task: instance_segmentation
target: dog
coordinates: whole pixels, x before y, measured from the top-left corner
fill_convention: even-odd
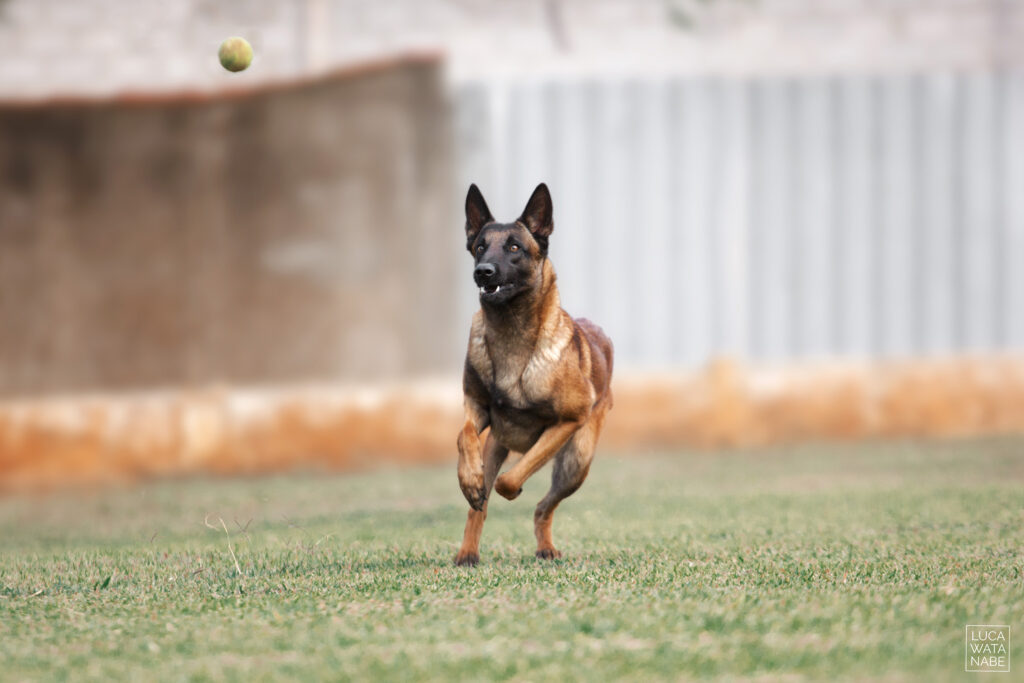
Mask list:
[[[480,310],[473,317],[463,377],[465,421],[458,438],[458,481],[470,507],[462,544],[454,561],[457,566],[473,566],[479,562],[479,543],[492,487],[509,501],[520,495],[524,482],[550,460],[554,460],[551,488],[535,508],[534,521],[538,559],[552,559],[562,556],[553,543],[551,529],[554,509],[581,486],[588,474],[603,421],[613,402],[610,387],[614,347],[601,328],[585,319],[574,319],[561,308],[554,269],[548,257],[548,242],[553,230],[553,207],[548,187],[542,183],[534,190],[521,216],[512,223],[496,223],[477,185],[470,185],[465,204],[467,248],[474,258],[473,280],[479,289]],[[510,451],[523,456],[501,476],[497,476]]]

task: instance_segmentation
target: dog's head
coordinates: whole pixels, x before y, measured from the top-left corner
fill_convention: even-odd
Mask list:
[[[546,185],[541,183],[533,192],[521,216],[514,223],[497,223],[490,213],[483,196],[475,184],[470,186],[465,204],[467,247],[475,260],[474,280],[480,291],[481,303],[494,304],[506,303],[523,292],[538,287],[541,280],[543,264],[547,257],[548,239],[553,230],[551,197]]]

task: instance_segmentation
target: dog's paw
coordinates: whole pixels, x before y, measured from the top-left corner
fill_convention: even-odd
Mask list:
[[[471,567],[476,566],[479,562],[479,554],[475,552],[460,552],[454,559],[454,565],[462,567]]]
[[[503,474],[496,479],[495,486],[495,490],[503,497],[511,501],[518,497],[522,491],[522,487],[516,484],[509,479],[507,474]]]
[[[459,481],[460,487],[467,501],[474,510],[482,511],[487,500],[487,492],[484,483],[484,476],[482,470],[481,472],[469,473],[460,472]]]
[[[553,548],[543,548],[537,550],[535,554],[538,559],[549,560],[553,559],[557,559],[561,557],[561,553],[557,549]]]

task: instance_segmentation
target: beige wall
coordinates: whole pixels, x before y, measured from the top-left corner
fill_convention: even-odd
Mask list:
[[[447,108],[436,59],[421,57],[371,65],[305,82],[231,94],[0,106],[0,395],[135,388],[213,382],[266,383],[282,381],[377,379],[452,368],[451,307],[445,299],[460,245],[459,230],[448,214],[453,195]]]

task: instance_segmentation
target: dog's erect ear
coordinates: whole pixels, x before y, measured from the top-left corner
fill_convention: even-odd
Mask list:
[[[551,196],[545,183],[541,183],[536,187],[527,204],[519,221],[525,225],[545,250],[547,245],[547,239],[553,231],[553,212]]]
[[[475,184],[471,184],[467,194],[465,205],[467,242],[467,248],[470,247],[483,226],[494,220],[482,194]]]

